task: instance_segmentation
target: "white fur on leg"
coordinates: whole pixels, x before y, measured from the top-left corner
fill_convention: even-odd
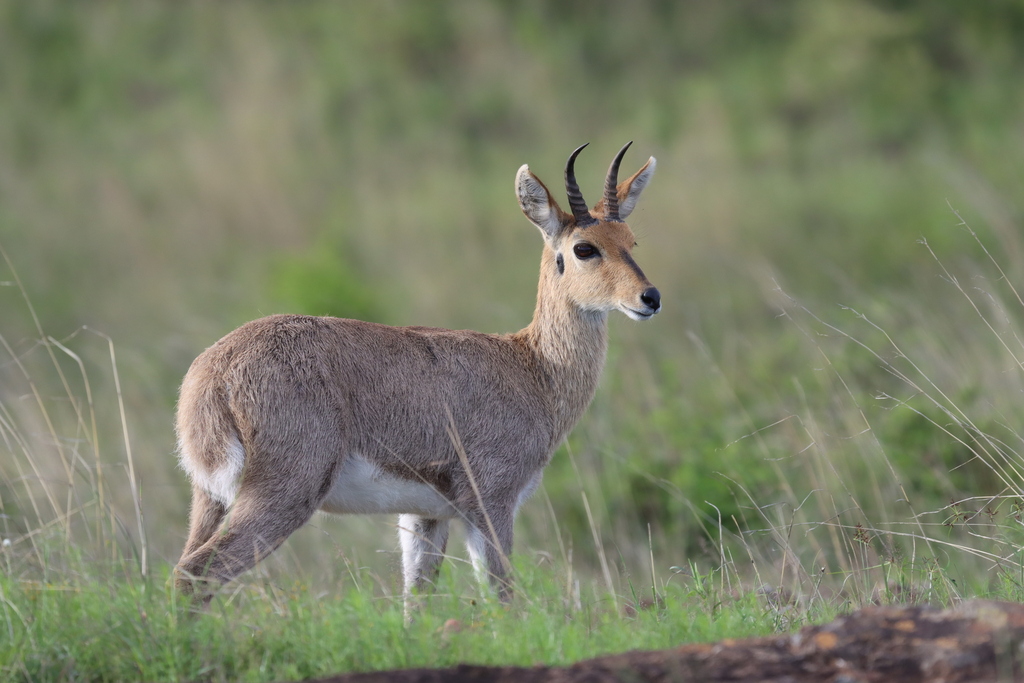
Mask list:
[[[411,514],[404,514],[399,516],[398,527],[399,539],[402,552],[402,562],[404,594],[407,599],[411,594],[416,575],[417,556],[420,549],[416,534],[415,527],[419,517]]]
[[[449,523],[447,519],[433,519],[411,514],[404,514],[399,517],[399,538],[402,551],[402,563],[407,616],[409,609],[409,602],[415,589],[422,588],[424,584],[434,580],[437,566],[443,561],[448,535]]]
[[[467,534],[466,545],[477,581],[486,590],[489,586],[489,573],[486,560],[486,549],[489,541],[485,536],[477,527],[467,524],[466,527]]]

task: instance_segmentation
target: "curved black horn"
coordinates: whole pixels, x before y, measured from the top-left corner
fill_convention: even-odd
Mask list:
[[[617,178],[620,164],[623,157],[626,152],[633,142],[631,141],[621,148],[611,164],[606,178],[604,195],[605,205],[605,214],[606,220],[613,221],[620,221],[619,210],[617,192]]]
[[[565,178],[566,190],[570,207],[578,226],[585,226],[596,222],[590,213],[581,193],[574,174],[574,165],[577,155],[590,143],[585,143],[576,149],[570,156],[567,162],[565,170]]]

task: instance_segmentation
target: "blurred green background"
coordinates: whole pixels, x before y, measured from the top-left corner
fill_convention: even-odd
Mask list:
[[[524,509],[516,548],[555,551],[558,533],[582,571],[594,570],[596,533],[620,575],[640,571],[652,549],[659,567],[717,555],[720,524],[755,544],[766,519],[827,490],[830,502],[802,512],[818,522],[839,517],[876,525],[965,496],[1006,492],[1007,480],[932,423],[949,426],[944,410],[884,366],[902,359],[850,306],[886,331],[956,406],[984,425],[1010,428],[1022,417],[1020,365],[1006,355],[941,268],[957,273],[1012,338],[1022,310],[1002,305],[1001,282],[950,208],[957,209],[1012,278],[1024,269],[1020,228],[1024,204],[1024,2],[833,0],[680,2],[524,1],[230,3],[2,1],[0,5],[0,243],[16,269],[46,331],[87,362],[110,476],[123,476],[123,444],[103,334],[113,338],[153,557],[173,562],[185,537],[188,491],[175,462],[172,424],[177,385],[196,354],[244,320],[286,311],[505,333],[527,325],[535,300],[540,238],[518,209],[511,181],[522,162],[556,188],[569,151],[590,141],[576,168],[585,196],[596,197],[609,160],[626,140],[636,141],[624,164],[631,174],[651,154],[659,168],[630,222],[638,236],[637,259],[664,296],[664,313],[643,326],[613,314],[609,363],[595,403],[547,472],[544,491]],[[10,353],[29,366],[44,354],[13,275],[0,263],[0,331],[10,348],[2,360],[0,395],[9,419],[37,437],[42,473],[17,472],[18,443],[0,455],[6,534],[33,526],[19,477],[64,477],[44,429],[34,427],[27,384]],[[276,562],[394,563],[393,520],[316,520]],[[844,540],[807,550],[840,565]],[[131,516],[127,486],[114,487],[109,504]],[[76,420],[66,416],[67,450],[79,458]],[[33,375],[43,395],[57,395],[57,377]],[[826,324],[856,337],[878,357]]]

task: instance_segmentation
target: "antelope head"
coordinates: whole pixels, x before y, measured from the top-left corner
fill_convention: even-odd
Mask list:
[[[656,161],[652,156],[641,169],[620,184],[617,179],[620,163],[631,143],[627,143],[614,158],[606,177],[603,197],[591,210],[587,207],[573,172],[575,160],[586,144],[576,149],[568,159],[565,171],[566,190],[571,214],[562,210],[544,184],[524,165],[519,169],[516,179],[517,198],[525,215],[542,233],[546,245],[541,267],[550,271],[542,280],[579,310],[605,312],[618,309],[634,320],[648,320],[661,309],[660,294],[647,278],[631,255],[636,242],[633,232],[625,222],[655,170]]]

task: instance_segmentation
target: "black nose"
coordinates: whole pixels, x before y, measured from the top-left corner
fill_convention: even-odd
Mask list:
[[[650,308],[656,311],[660,309],[661,294],[656,287],[650,287],[643,292],[640,296],[642,302]]]

